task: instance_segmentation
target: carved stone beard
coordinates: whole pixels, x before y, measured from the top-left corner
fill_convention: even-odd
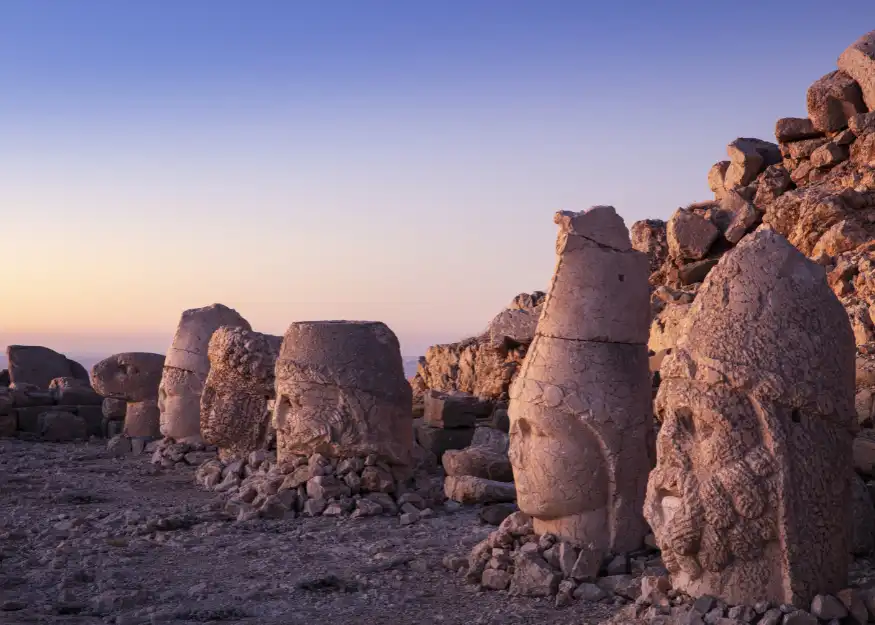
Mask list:
[[[693,473],[676,466],[663,473],[663,492],[680,493],[680,497],[670,494],[662,496],[659,504],[665,512],[660,539],[665,566],[672,573],[686,573],[692,580],[701,577],[704,571],[720,572],[736,560],[755,560],[762,556],[766,544],[777,539],[775,490],[772,459],[763,447],[758,446],[739,459],[719,468],[701,484]]]

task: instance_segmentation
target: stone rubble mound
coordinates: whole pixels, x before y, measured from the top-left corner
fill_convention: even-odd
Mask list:
[[[625,554],[602,554],[600,549],[580,549],[549,534],[537,535],[534,531],[531,517],[518,510],[506,517],[495,531],[473,548],[467,558],[448,556],[444,562],[445,566],[464,575],[468,582],[489,590],[506,591],[512,596],[545,597],[555,601],[556,607],[563,607],[577,600],[622,605],[640,598],[642,590],[641,576],[660,577],[660,587],[668,585],[667,572],[662,566],[658,551],[649,547]]]
[[[227,495],[225,511],[241,520],[254,518],[339,517],[357,518],[387,514],[399,516],[400,525],[407,525],[435,514],[435,508],[442,504],[441,479],[428,469],[427,461],[422,463],[411,479],[396,475],[390,466],[373,455],[367,457],[329,458],[319,453],[308,456],[295,456],[291,462],[277,463],[275,453],[259,450],[244,458],[225,463],[217,458],[203,462],[196,471],[196,481],[201,487]]]

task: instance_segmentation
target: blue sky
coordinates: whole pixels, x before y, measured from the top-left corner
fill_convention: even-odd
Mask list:
[[[153,0],[149,2],[0,0],[0,185],[7,293],[0,308],[0,342],[39,342],[69,352],[164,351],[181,310],[218,301],[235,307],[261,331],[281,334],[291,321],[312,318],[365,318],[385,320],[399,334],[406,354],[416,355],[433,342],[453,340],[480,330],[516,293],[546,287],[553,267],[554,212],[612,203],[627,221],[668,216],[679,206],[709,197],[706,173],[735,136],[771,138],[776,118],[805,114],[805,91],[854,39],[875,27],[875,2],[752,2],[423,1]]]

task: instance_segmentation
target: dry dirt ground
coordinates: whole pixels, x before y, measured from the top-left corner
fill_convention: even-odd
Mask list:
[[[396,517],[233,521],[220,512],[222,499],[195,486],[192,468],[161,469],[151,466],[148,455],[112,458],[101,444],[52,444],[0,439],[0,624],[51,623],[115,623],[123,625],[217,623],[280,625],[332,623],[390,624],[596,624],[618,608],[582,602],[560,610],[549,600],[510,598],[503,592],[482,592],[442,566],[442,559],[449,554],[464,554],[494,528],[479,523],[475,507],[451,513],[439,509],[436,516],[402,528]]]

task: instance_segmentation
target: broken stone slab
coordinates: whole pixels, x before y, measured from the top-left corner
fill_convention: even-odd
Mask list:
[[[472,446],[462,450],[449,450],[444,453],[441,460],[447,475],[452,476],[472,476],[502,482],[513,482],[513,474],[511,465],[506,453],[499,453],[484,447]]]
[[[492,427],[477,427],[470,444],[471,447],[480,447],[485,448],[506,456],[509,448],[509,436],[504,432]]]
[[[206,443],[218,447],[222,458],[246,455],[269,446],[270,414],[267,403],[275,397],[275,368],[282,337],[250,331],[242,327],[222,326],[213,333],[208,349],[210,367],[201,397],[200,424],[198,430]]]
[[[296,455],[310,455],[316,451],[331,456],[342,457],[375,455],[390,464],[410,465],[413,441],[412,408],[412,391],[404,373],[398,338],[385,324],[378,322],[352,321],[320,321],[292,323],[284,336],[276,367],[276,402],[274,420],[277,432],[278,461]]]
[[[51,442],[68,442],[87,439],[88,435],[86,421],[81,417],[69,412],[50,410],[39,415],[39,432],[43,440]]]
[[[687,286],[703,282],[709,273],[719,262],[719,258],[711,258],[682,265],[678,270],[678,279],[681,285]]]
[[[102,414],[106,420],[118,420],[123,419],[126,413],[126,409],[127,403],[121,398],[103,398],[102,407]]]
[[[755,206],[764,206],[774,201],[780,196],[790,189],[792,185],[792,179],[789,172],[783,165],[771,165],[759,176],[757,190],[753,202]]]
[[[858,137],[864,134],[875,131],[875,111],[872,112],[856,115],[848,119],[849,129]]]
[[[692,260],[698,260],[704,258],[711,246],[719,235],[718,229],[711,221],[696,213],[688,210],[678,209],[672,216],[667,225],[667,237],[669,252],[673,258]]]
[[[664,221],[655,219],[648,219],[634,222],[630,230],[630,236],[633,249],[646,254],[650,261],[650,270],[651,274],[658,271],[668,256],[667,231],[667,226]]]
[[[87,381],[88,373],[80,364],[53,350],[40,346],[9,345],[6,349],[8,364],[9,385],[31,384],[41,389],[48,389],[50,383],[54,378],[70,377]]]
[[[537,597],[549,597],[556,594],[560,582],[562,578],[560,574],[556,573],[538,553],[523,553],[518,556],[515,563],[515,571],[510,584],[509,593],[516,596]]]
[[[452,449],[462,449],[471,445],[475,432],[475,428],[459,428],[449,429],[433,427],[422,422],[418,422],[414,425],[416,440],[424,449],[433,454],[439,461],[445,452]]]
[[[784,143],[819,137],[823,136],[823,131],[817,129],[809,118],[782,118],[777,121],[776,126],[775,135],[778,143]]]
[[[866,107],[870,110],[875,110],[875,31],[871,31],[858,39],[842,53],[837,62],[837,67],[855,81],[859,85]]]
[[[775,231],[761,227],[723,257],[698,294],[684,332],[661,366],[661,382],[655,404],[663,423],[657,439],[657,464],[650,476],[644,512],[654,532],[675,589],[696,596],[709,594],[735,605],[767,601],[805,605],[819,592],[836,592],[848,584],[851,426],[853,418],[855,343],[846,312],[828,286],[823,268],[811,262]]]
[[[464,504],[510,503],[516,500],[516,490],[513,483],[500,482],[472,476],[448,476],[445,480],[445,494],[448,499]]]
[[[718,217],[726,226],[722,228],[725,239],[733,245],[737,244],[745,234],[759,222],[761,216],[752,203],[743,197],[735,190],[729,190],[721,201]]]
[[[726,190],[726,176],[732,161],[720,161],[712,166],[707,176],[708,186],[715,195],[715,199],[722,199]]]
[[[54,378],[49,385],[49,390],[53,397],[55,403],[59,404],[74,405],[94,405],[98,406],[102,405],[104,398],[95,391],[89,384],[87,380],[83,380],[71,377]]]
[[[427,392],[424,397],[424,421],[427,425],[438,428],[473,428],[478,418],[486,418],[491,412],[491,402],[485,402],[468,393],[456,392],[446,393],[432,389]]]
[[[108,397],[122,398],[129,402],[141,402],[151,400],[157,401],[158,393],[165,357],[160,354],[141,352],[130,352],[113,355],[95,364],[91,371],[91,385],[101,396]]]
[[[835,142],[830,142],[819,147],[813,151],[810,158],[812,166],[819,168],[827,168],[832,167],[849,158],[849,149],[847,145],[841,145]]]
[[[819,79],[809,87],[807,94],[808,115],[817,130],[832,132],[840,130],[848,126],[848,120],[855,115],[867,112],[863,99],[859,84],[845,72],[839,71],[834,71]]]
[[[742,137],[735,140],[727,146],[727,153],[730,158],[730,165],[726,173],[725,186],[727,190],[747,185],[754,181],[759,174],[771,165],[781,163],[782,157],[779,147],[773,143],[754,138],[746,138]]]

